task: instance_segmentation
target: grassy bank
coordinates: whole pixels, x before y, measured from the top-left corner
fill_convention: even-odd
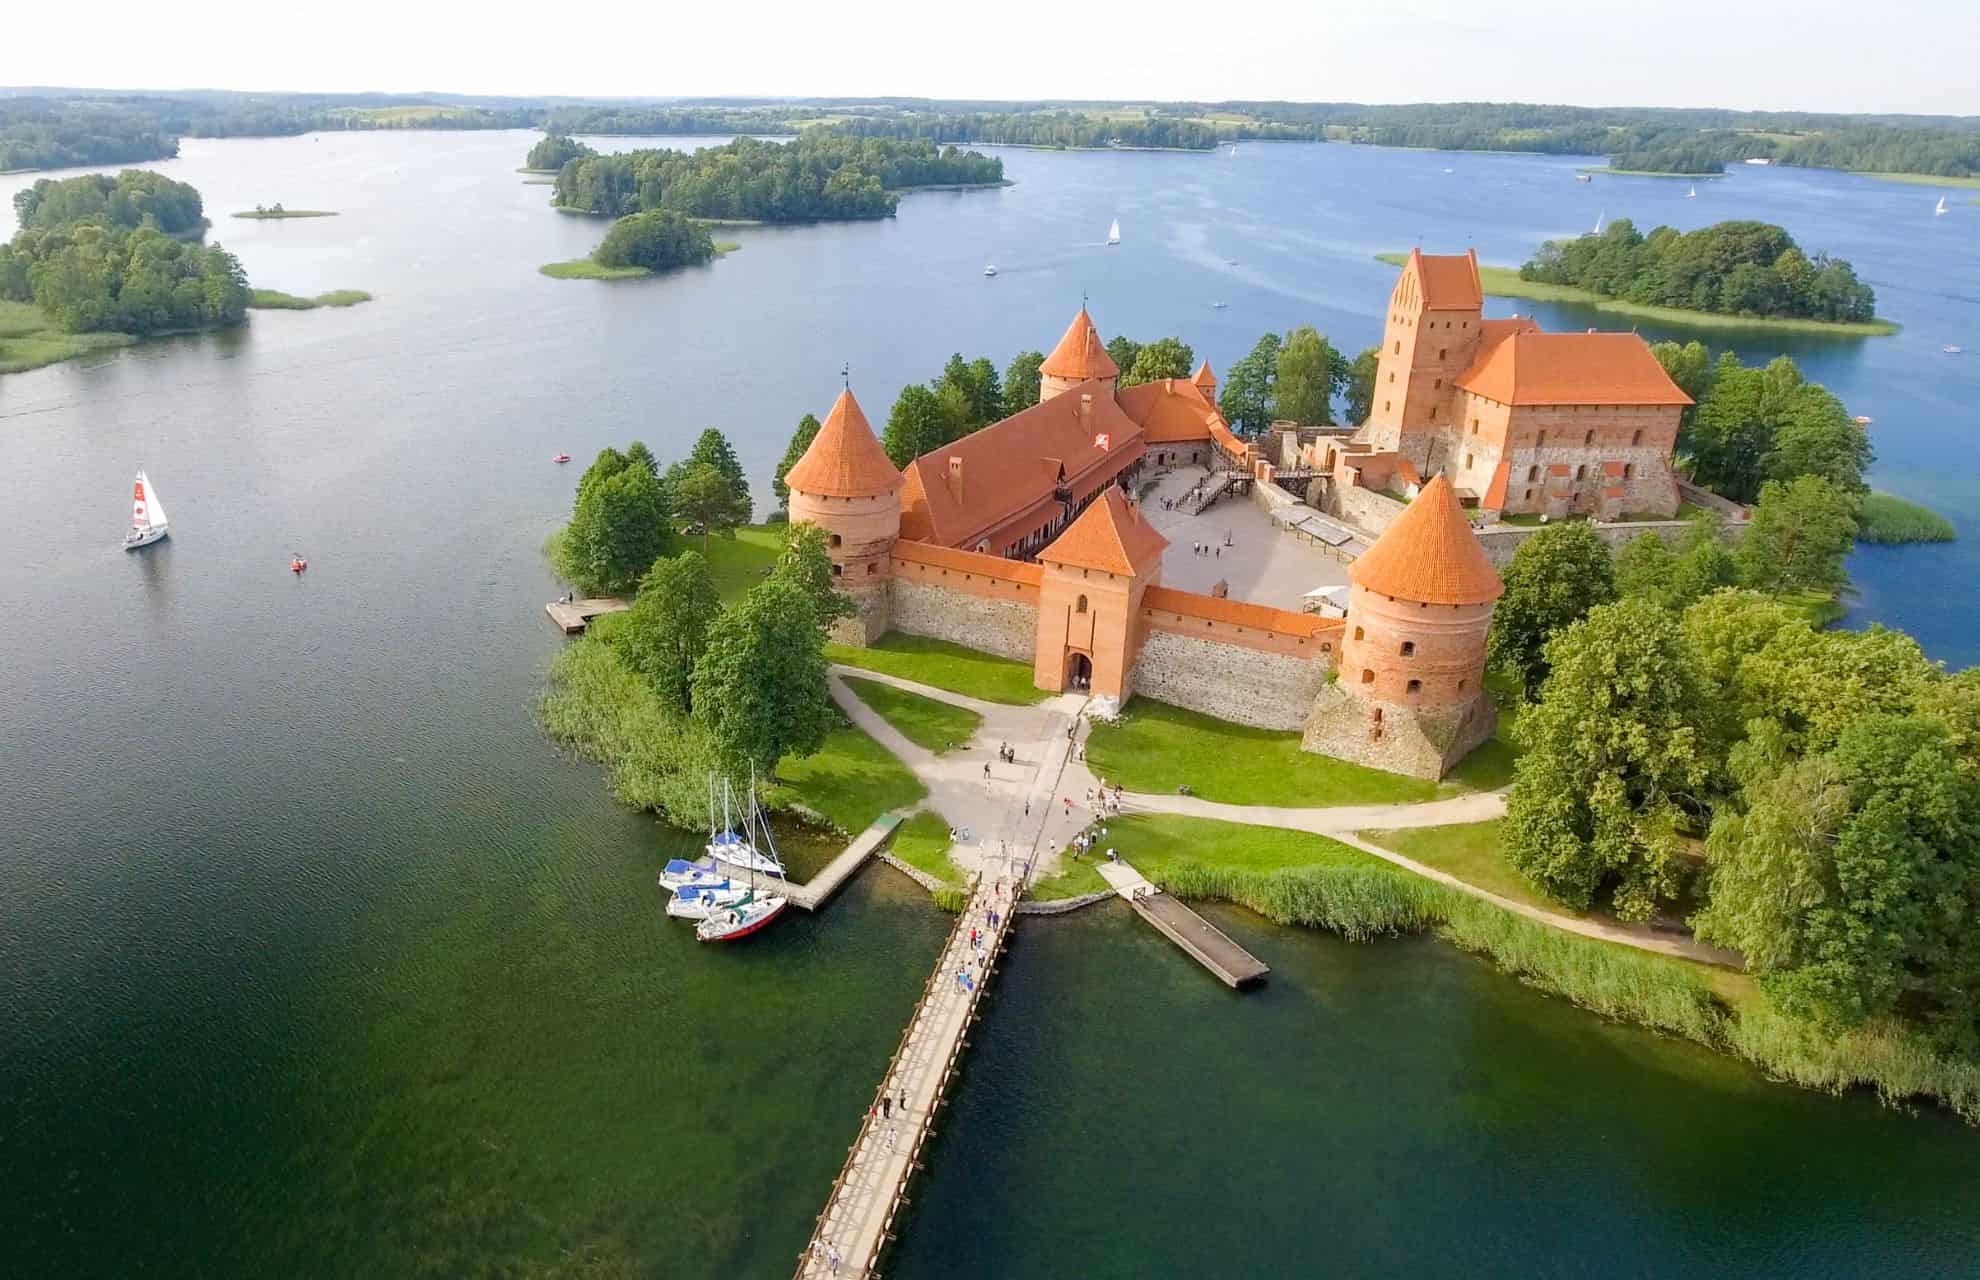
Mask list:
[[[1947,188],[1980,188],[1980,177],[1952,177],[1923,174],[1864,171],[1856,171],[1857,175],[1882,181],[1912,185]]]
[[[538,268],[540,273],[555,279],[618,280],[640,278],[658,274],[651,269],[639,266],[611,267],[600,265],[588,257],[567,261],[544,264]],[[740,242],[715,242],[714,254],[718,258],[741,248]]]
[[[935,813],[924,811],[912,815],[896,830],[890,850],[894,856],[921,871],[959,888],[967,882],[967,875],[950,858],[949,828],[943,818]]]
[[[275,220],[340,216],[336,211],[299,209],[265,209],[233,212],[230,216],[237,219],[260,220]]]
[[[373,295],[367,291],[347,289],[331,291],[311,297],[298,296],[271,289],[254,289],[248,305],[252,309],[291,310],[307,310],[322,307],[347,307],[372,300]]]
[[[829,734],[819,752],[807,757],[787,757],[778,763],[776,784],[766,788],[765,799],[772,807],[800,806],[821,816],[848,835],[857,835],[888,810],[912,808],[926,798],[926,789],[899,760],[851,723],[842,721]]]
[[[1741,975],[1569,934],[1324,840],[1311,864],[1271,867],[1262,855],[1219,862],[1225,842],[1198,830],[1170,837],[1200,856],[1167,861],[1124,846],[1136,866],[1178,897],[1232,901],[1283,925],[1325,928],[1355,942],[1433,929],[1447,940],[1490,961],[1522,981],[1612,1019],[1646,1027],[1744,1058],[1775,1079],[1833,1093],[1868,1087],[1891,1103],[1919,1097],[1933,1101],[1980,1125],[1980,1065],[1939,1056],[1903,1028],[1885,1024],[1839,1033],[1823,1032],[1772,1011]],[[1116,827],[1121,840],[1135,839],[1132,819]],[[1144,860],[1161,867],[1161,874],[1150,872]]]
[[[1901,544],[1917,542],[1938,542],[1955,540],[1955,530],[1951,522],[1926,507],[1888,493],[1873,492],[1863,499],[1857,536],[1859,540],[1882,544]]]
[[[1902,326],[1882,318],[1867,322],[1832,322],[1790,317],[1741,316],[1635,303],[1609,297],[1578,287],[1522,279],[1517,269],[1480,265],[1479,274],[1486,295],[1582,305],[1613,313],[1659,323],[1705,329],[1756,329],[1837,336],[1881,336],[1897,333]],[[1378,260],[1397,266],[1406,261],[1407,253],[1376,254]]]
[[[857,697],[911,742],[925,750],[940,754],[965,744],[979,728],[982,717],[969,709],[927,698],[877,681],[848,677],[845,682]]]
[[[1132,791],[1173,794],[1184,784],[1202,799],[1235,804],[1315,807],[1351,803],[1397,803],[1430,800],[1440,792],[1436,783],[1381,771],[1300,750],[1300,734],[1247,727],[1138,697],[1114,723],[1095,722],[1086,741],[1087,764],[1097,774]]]
[[[1568,915],[1579,914],[1549,899],[1506,861],[1500,840],[1501,820],[1436,827],[1361,831],[1361,838],[1510,900]]]
[[[1051,695],[1033,685],[1031,666],[939,640],[894,633],[885,635],[872,646],[865,648],[835,644],[826,645],[826,656],[831,662],[876,671],[989,701],[1015,705],[1032,705]]]
[[[133,345],[138,339],[132,335],[117,332],[67,333],[54,326],[41,309],[29,303],[0,300],[0,374],[26,371],[96,352]]]

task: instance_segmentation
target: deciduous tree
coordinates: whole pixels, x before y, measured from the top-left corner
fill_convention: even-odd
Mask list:
[[[1140,347],[1137,351],[1132,369],[1123,368],[1120,385],[1131,385],[1172,378],[1189,378],[1194,362],[1193,349],[1176,337],[1165,337]]]
[[[787,754],[808,755],[821,746],[833,720],[827,683],[822,634],[806,591],[796,583],[773,575],[720,615],[711,628],[693,680],[693,717],[711,736],[726,768],[739,774],[753,768],[763,776],[772,776],[777,762]]]
[[[773,491],[780,507],[787,507],[789,499],[789,491],[785,478],[790,469],[800,460],[820,430],[821,423],[814,415],[807,413],[801,417],[788,445],[785,454],[777,467],[773,481]]]
[[[1846,581],[1843,564],[1852,546],[1856,530],[1853,502],[1825,478],[1809,474],[1788,482],[1769,480],[1764,484],[1736,556],[1744,582],[1768,591],[1834,591]]]
[[[1266,430],[1272,419],[1272,403],[1281,346],[1279,335],[1268,333],[1260,338],[1250,353],[1231,365],[1226,374],[1219,398],[1219,409],[1232,429],[1240,434],[1254,436]]]
[[[818,626],[828,630],[835,621],[853,616],[857,611],[853,602],[835,588],[825,529],[813,524],[801,523],[790,526],[786,533],[786,542],[773,573],[774,577],[797,586],[809,598]]]
[[[658,559],[643,580],[632,607],[610,633],[611,641],[630,665],[677,711],[690,711],[693,670],[706,644],[707,632],[722,608],[708,563],[698,552],[688,551],[676,557]]]
[[[750,512],[746,502],[738,500],[732,480],[711,463],[693,461],[670,468],[668,489],[676,515],[701,529],[705,554],[710,536],[717,532],[731,537],[736,527],[748,520]]]
[[[1345,390],[1345,422],[1352,426],[1359,426],[1365,423],[1371,414],[1379,362],[1380,347],[1365,348],[1348,367]]]
[[[1523,541],[1501,576],[1505,590],[1496,608],[1488,642],[1489,661],[1496,668],[1519,679],[1528,700],[1538,699],[1549,670],[1545,646],[1556,633],[1585,616],[1591,609],[1616,598],[1612,562],[1607,549],[1584,522],[1569,522],[1547,526]]]
[[[1345,384],[1346,364],[1329,342],[1311,326],[1300,326],[1287,334],[1284,346],[1278,354],[1272,402],[1274,415],[1278,418],[1306,425],[1332,424],[1331,398],[1338,385]]]
[[[1002,412],[1005,417],[1037,404],[1040,390],[1040,370],[1044,357],[1039,351],[1026,351],[1018,354],[1012,361],[1003,378],[1003,397]]]

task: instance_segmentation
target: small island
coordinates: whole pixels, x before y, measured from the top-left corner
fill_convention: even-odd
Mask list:
[[[741,247],[733,242],[714,243],[699,221],[662,209],[617,218],[599,246],[586,258],[547,264],[538,269],[542,274],[558,279],[616,280],[642,277],[661,271],[705,262]]]
[[[337,211],[302,209],[286,209],[280,202],[268,206],[258,205],[252,210],[234,212],[229,216],[240,219],[261,220],[274,220],[298,218],[312,218],[338,216]]]
[[[347,307],[372,300],[373,295],[367,291],[351,289],[329,291],[312,297],[295,295],[272,289],[253,289],[247,306],[251,309],[288,310],[308,310],[320,307]]]

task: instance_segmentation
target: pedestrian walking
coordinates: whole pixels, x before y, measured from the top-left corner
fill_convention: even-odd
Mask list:
[[[891,1097],[883,1094],[881,1101],[882,1119],[891,1119],[892,1107]]]
[[[898,1106],[902,1115],[908,1114],[908,1102],[906,1089],[903,1087],[900,1091],[899,1095]]]
[[[992,778],[992,767],[990,762],[985,761],[983,768],[983,773],[986,783]]]

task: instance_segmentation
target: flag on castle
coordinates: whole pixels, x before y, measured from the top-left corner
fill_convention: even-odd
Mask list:
[[[1109,451],[1111,443],[1109,433],[1098,433],[1094,438],[1094,446],[1104,451]]]

